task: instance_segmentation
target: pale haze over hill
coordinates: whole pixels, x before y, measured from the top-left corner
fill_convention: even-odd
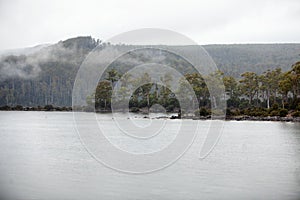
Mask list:
[[[29,105],[41,105],[52,104],[60,106],[70,106],[73,83],[78,69],[80,65],[90,51],[100,44],[100,40],[94,39],[91,37],[78,37],[56,43],[52,45],[40,46],[41,48],[34,51],[26,55],[26,48],[25,55],[3,55],[0,64],[0,90],[2,91],[0,95],[0,105],[16,104]],[[282,68],[283,72],[289,70],[294,63],[300,60],[300,44],[241,44],[237,45],[205,45],[203,46],[209,53],[214,60],[220,70],[224,72],[225,74],[239,78],[241,73],[248,71],[252,71],[260,74],[268,69]]]

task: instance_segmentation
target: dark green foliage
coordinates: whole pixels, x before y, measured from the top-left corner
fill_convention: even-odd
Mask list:
[[[135,107],[131,107],[130,110],[130,112],[139,112],[141,110],[139,108]]]
[[[211,115],[211,114],[210,110],[204,107],[199,108],[201,109],[195,111],[195,115],[198,116],[206,116]]]
[[[288,115],[288,110],[286,109],[280,109],[279,112],[279,116],[282,117],[286,117],[287,113]]]
[[[278,110],[279,109],[279,105],[276,103],[275,102],[272,106],[271,110],[273,111],[274,110]]]
[[[7,106],[2,106],[1,105],[0,110],[3,110],[8,111],[13,109],[11,108],[13,107],[9,106],[5,105]]]
[[[19,105],[18,105],[16,106],[15,106],[14,110],[22,111],[23,110],[23,106]]]
[[[252,106],[248,103],[250,102],[243,98],[239,101],[238,108],[240,109],[244,109],[250,107]]]
[[[236,114],[234,112],[229,109],[226,109],[226,116],[234,116]]]
[[[200,116],[207,116],[211,114],[211,112],[207,109],[203,107],[200,109]]]
[[[95,97],[95,107],[105,111],[110,110],[111,104],[110,106],[111,102],[112,88],[112,84],[110,81],[104,80],[105,81],[100,81],[96,89]],[[88,105],[91,105],[92,103],[87,101]],[[91,97],[90,101],[94,100],[92,98],[94,97]]]
[[[278,110],[273,110],[270,112],[270,116],[279,116],[280,115]]]
[[[252,116],[259,117],[257,116],[265,117],[269,115],[268,110],[264,108],[260,108],[258,107],[256,108],[250,108],[246,109],[241,112],[244,115]]]
[[[44,106],[44,109],[47,111],[53,111],[54,109],[55,108],[51,105],[48,105]]]

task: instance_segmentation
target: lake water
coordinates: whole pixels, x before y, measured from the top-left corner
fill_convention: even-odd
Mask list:
[[[0,199],[20,199],[24,200],[35,199],[99,199],[103,200],[110,199],[207,199],[300,199],[300,124],[294,123],[275,122],[229,121],[225,122],[223,134],[213,151],[204,159],[197,158],[200,148],[198,142],[203,138],[203,134],[199,133],[199,139],[194,142],[186,153],[174,164],[164,169],[151,173],[136,175],[124,173],[108,168],[94,159],[83,146],[74,127],[73,114],[65,112],[15,112],[0,112]],[[152,151],[156,143],[146,146],[135,148],[123,141],[118,144],[119,139],[115,137],[115,143],[134,152],[140,149]],[[111,115],[104,115],[99,117],[108,131],[114,132],[114,126],[109,124]],[[200,121],[200,128],[204,130],[208,128],[210,121]],[[166,120],[172,127],[176,127],[180,120]],[[157,142],[158,146],[168,144],[168,140]],[[199,122],[190,120],[191,125]],[[82,113],[88,117],[92,113]],[[140,122],[145,119],[135,119]]]

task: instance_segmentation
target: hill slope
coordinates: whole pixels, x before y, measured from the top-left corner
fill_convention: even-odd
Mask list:
[[[0,106],[7,105],[15,105],[32,106],[52,104],[58,106],[70,106],[73,83],[78,69],[80,65],[90,51],[94,49],[100,42],[90,37],[77,37],[65,41],[61,41],[56,44],[43,47],[31,54],[27,55],[6,55],[1,57],[0,64]],[[300,44],[242,44],[238,45],[207,45],[203,46],[213,58],[220,70],[224,71],[226,75],[237,77],[242,73],[246,71],[252,71],[259,74],[269,69],[273,69],[279,67],[285,71],[289,70],[292,64],[300,60]]]
[[[257,72],[255,73],[260,74],[269,69],[281,68],[284,72],[290,69],[291,65],[300,60],[300,44],[237,44],[235,45],[209,45],[203,46],[208,52],[214,60],[217,65],[219,69],[227,74],[238,78],[241,73],[248,71]]]

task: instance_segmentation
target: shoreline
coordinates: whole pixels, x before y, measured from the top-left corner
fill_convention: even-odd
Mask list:
[[[236,116],[232,117],[226,117],[226,120],[243,121],[270,121],[287,122],[300,122],[300,117],[288,117],[272,116],[262,117],[246,116]]]
[[[263,121],[282,122],[295,122],[299,123],[300,121],[300,117],[290,117],[270,116],[265,117],[255,116],[242,115],[240,116],[226,116],[225,121],[260,121],[265,122]],[[151,117],[151,119],[170,119],[168,120],[178,119],[203,120],[201,121],[212,120],[210,116],[185,116],[181,118],[177,117],[179,116],[173,113],[169,113],[169,116],[163,116]],[[18,110],[15,109],[7,110],[0,109],[0,111],[5,112],[15,111],[20,112],[26,112],[30,111],[35,112],[72,112],[72,108],[68,108],[66,109],[54,109],[50,110],[44,109],[32,109],[26,110],[28,109]],[[130,112],[133,114],[142,115],[138,118],[150,119],[149,118],[146,113],[138,112]],[[94,113],[101,114],[108,114],[111,112],[96,112]],[[91,112],[82,111],[81,112],[89,113]]]
[[[264,117],[250,116],[245,115],[241,116],[227,116],[225,117],[225,121],[263,121],[261,122],[265,121],[282,122],[300,122],[300,117],[288,117],[270,116]],[[182,119],[202,120],[211,120],[211,118],[210,116],[206,117],[201,116],[199,117],[183,117]]]

